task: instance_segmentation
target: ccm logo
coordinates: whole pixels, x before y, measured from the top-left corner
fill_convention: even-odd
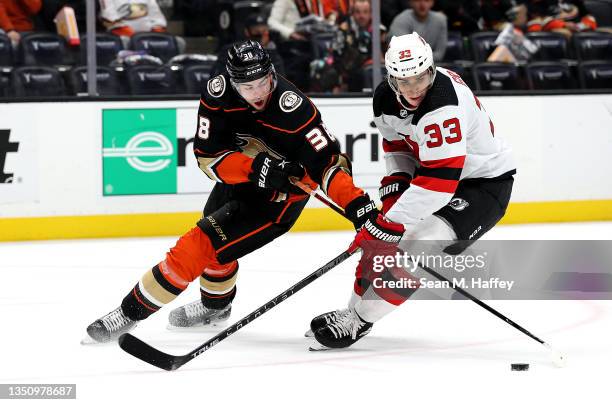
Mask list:
[[[267,175],[269,171],[269,165],[271,161],[269,158],[265,158],[264,162],[259,175],[259,184],[258,182],[259,187],[264,188],[265,188],[265,183]]]
[[[371,212],[372,210],[376,209],[374,202],[370,202],[369,204],[361,208],[357,211],[357,216],[358,218],[361,217],[367,213]]]

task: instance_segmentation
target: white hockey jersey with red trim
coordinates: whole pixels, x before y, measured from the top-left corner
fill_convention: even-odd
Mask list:
[[[456,73],[442,68],[437,68],[437,74],[433,85],[417,109],[409,110],[399,103],[395,94],[386,81],[377,86],[374,96],[374,121],[383,137],[387,174],[405,173],[413,177],[410,186],[385,215],[391,220],[409,226],[432,214],[450,202],[461,179],[508,177],[515,173],[515,166],[510,147],[495,131],[494,125],[482,104]]]

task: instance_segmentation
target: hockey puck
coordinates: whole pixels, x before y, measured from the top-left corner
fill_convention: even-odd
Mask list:
[[[529,364],[527,363],[512,363],[511,366],[511,370],[514,371],[528,371],[529,369]]]

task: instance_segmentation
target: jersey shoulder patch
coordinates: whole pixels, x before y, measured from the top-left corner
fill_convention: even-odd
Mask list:
[[[224,75],[218,75],[208,81],[207,86],[207,90],[209,95],[215,98],[219,98],[225,93],[226,87],[226,81]]]
[[[281,110],[287,113],[294,111],[302,104],[303,98],[299,95],[293,91],[289,90],[283,93],[279,98],[279,106]]]
[[[422,117],[431,112],[446,106],[458,106],[459,104],[457,93],[449,77],[439,72],[438,71],[433,86],[428,91],[426,96],[415,112],[412,122],[413,125],[417,125],[418,122]]]

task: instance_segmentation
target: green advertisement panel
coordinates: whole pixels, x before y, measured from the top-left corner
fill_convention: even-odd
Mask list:
[[[177,192],[177,156],[176,109],[105,109],[103,113],[102,121],[103,143],[103,196],[121,195],[173,194]]]

